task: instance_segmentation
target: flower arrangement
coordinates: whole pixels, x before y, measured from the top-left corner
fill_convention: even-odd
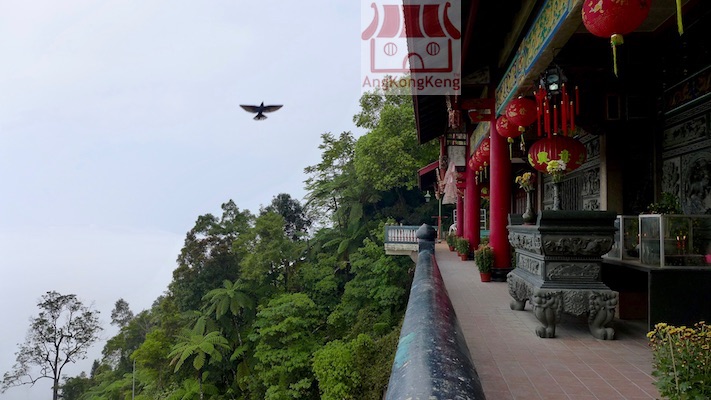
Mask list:
[[[547,164],[546,170],[552,177],[554,182],[560,182],[563,174],[566,170],[567,166],[566,162],[562,160],[549,160]]]
[[[662,397],[672,399],[704,399],[711,398],[711,387],[708,383],[711,379],[711,327],[703,321],[695,324],[693,328],[683,326],[677,327],[662,323],[656,324],[654,330],[647,334],[653,353],[653,375],[658,379],[655,383]]]
[[[490,273],[493,266],[494,256],[492,247],[488,244],[480,244],[474,252],[474,257],[475,263],[480,273]]]
[[[535,176],[530,172],[526,172],[520,175],[515,178],[515,183],[517,183],[521,189],[527,192],[534,190]]]

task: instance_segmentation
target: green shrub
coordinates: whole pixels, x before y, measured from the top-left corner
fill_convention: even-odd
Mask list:
[[[467,254],[468,256],[469,252],[469,243],[468,239],[461,237],[457,237],[455,242],[455,246],[454,246],[457,253],[461,255]]]
[[[482,273],[490,273],[493,266],[494,258],[493,249],[487,244],[480,244],[478,248],[474,252],[474,259],[478,269]]]

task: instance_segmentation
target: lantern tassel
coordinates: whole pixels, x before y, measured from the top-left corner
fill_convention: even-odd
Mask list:
[[[611,43],[613,55],[613,67],[615,76],[618,77],[617,54],[617,47],[618,45],[622,45],[624,42],[622,35],[617,34],[613,34],[611,37]]]
[[[514,141],[514,139],[510,137],[507,140],[509,145],[510,161],[512,158],[512,145]]]
[[[684,31],[682,19],[682,11],[681,0],[676,0],[677,16],[677,22],[678,32],[680,36],[684,34]]]

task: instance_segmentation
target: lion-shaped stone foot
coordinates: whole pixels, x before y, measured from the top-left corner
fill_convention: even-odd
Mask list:
[[[512,300],[510,304],[510,306],[511,310],[518,311],[523,311],[525,308],[526,301]]]
[[[613,340],[615,331],[612,327],[605,327],[610,324],[614,318],[615,314],[615,308],[618,302],[618,293],[612,291],[608,292],[592,292],[589,297],[590,311],[588,323],[591,334],[596,338],[602,340]]]
[[[533,306],[533,310],[535,317],[543,324],[536,329],[536,334],[542,338],[555,338],[555,329],[556,323],[560,321],[563,306],[562,297],[562,292],[536,290],[533,295],[531,302]]]

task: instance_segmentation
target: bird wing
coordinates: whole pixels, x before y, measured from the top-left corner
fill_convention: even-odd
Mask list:
[[[281,108],[284,105],[267,105],[266,107],[265,105],[262,111],[265,112],[272,112],[277,110]]]
[[[255,113],[259,112],[259,108],[258,106],[250,105],[240,105],[241,108],[248,112]]]

